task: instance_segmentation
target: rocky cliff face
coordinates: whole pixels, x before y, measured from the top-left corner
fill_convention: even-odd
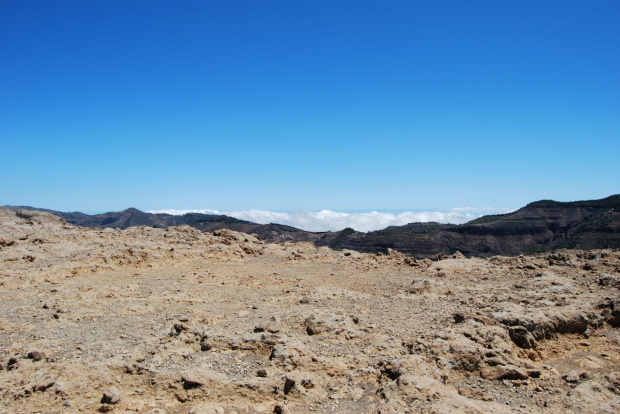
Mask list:
[[[366,252],[384,251],[391,248],[416,257],[429,257],[439,254],[451,254],[458,250],[468,256],[486,257],[500,254],[509,255],[530,254],[564,248],[592,249],[597,248],[620,248],[620,195],[615,195],[601,200],[570,202],[541,201],[532,203],[512,213],[494,216],[485,216],[462,225],[444,225],[436,223],[415,223],[403,226],[390,227],[380,231],[365,233],[354,232],[340,238],[332,247],[351,249]]]

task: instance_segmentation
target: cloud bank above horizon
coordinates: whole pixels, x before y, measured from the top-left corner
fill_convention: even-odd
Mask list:
[[[277,212],[265,210],[222,211],[210,209],[179,210],[171,209],[149,210],[148,213],[162,213],[174,215],[181,215],[189,213],[195,213],[225,215],[260,224],[266,224],[273,223],[287,225],[305,230],[314,232],[329,231],[339,231],[348,227],[364,232],[384,229],[389,226],[406,224],[414,222],[433,222],[457,224],[461,224],[485,215],[507,213],[513,209],[488,207],[482,208],[461,207],[443,211],[424,211],[420,212],[408,211],[400,213],[378,212],[377,211],[348,213],[329,210],[313,211],[297,210],[289,212]]]

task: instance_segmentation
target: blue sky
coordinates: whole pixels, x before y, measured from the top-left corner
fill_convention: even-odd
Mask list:
[[[455,207],[517,208],[537,199],[575,200],[599,198],[620,192],[620,7],[619,1],[258,1],[55,1],[1,0],[0,11],[0,165],[4,173],[0,185],[0,204],[23,204],[68,211],[102,212],[132,206],[143,209],[302,210],[449,209]]]

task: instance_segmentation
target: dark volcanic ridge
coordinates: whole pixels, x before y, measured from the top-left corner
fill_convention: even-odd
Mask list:
[[[469,257],[486,257],[498,255],[514,256],[522,254],[535,254],[563,248],[590,249],[620,248],[620,195],[613,195],[604,199],[572,202],[558,202],[550,200],[537,201],[511,213],[485,216],[461,225],[434,223],[412,223],[401,226],[391,226],[382,230],[365,233],[349,228],[336,232],[310,232],[280,224],[258,224],[223,215],[192,213],[178,215],[146,213],[134,208],[118,212],[90,215],[77,212],[69,213],[23,206],[5,206],[15,211],[24,210],[37,210],[51,213],[74,225],[93,228],[118,228],[123,229],[134,226],[144,226],[160,228],[182,225],[188,225],[204,232],[226,229],[258,235],[261,239],[270,242],[309,241],[318,246],[328,246],[334,249],[346,249],[369,253],[385,252],[392,249],[417,258],[432,257],[438,254],[454,254],[457,250]]]

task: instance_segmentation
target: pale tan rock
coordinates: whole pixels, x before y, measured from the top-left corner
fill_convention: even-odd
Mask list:
[[[109,404],[116,404],[120,402],[121,396],[119,389],[115,386],[110,386],[104,391],[103,396],[101,400],[102,403]]]

